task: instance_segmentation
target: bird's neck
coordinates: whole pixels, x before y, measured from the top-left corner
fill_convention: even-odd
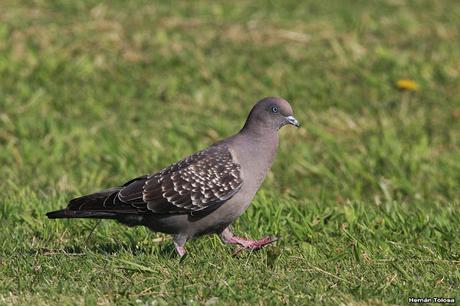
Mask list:
[[[274,138],[278,139],[278,129],[274,129],[271,125],[266,124],[262,121],[251,120],[251,114],[250,114],[244,125],[238,134],[245,135],[259,139],[262,138],[269,138],[273,139]]]
[[[242,147],[246,149],[244,153],[249,160],[251,160],[251,163],[258,164],[260,163],[260,169],[263,173],[270,167],[275,156],[278,148],[279,138],[278,131],[271,128],[260,127],[247,129],[245,124],[245,127],[237,134],[237,138],[246,144],[246,145]]]

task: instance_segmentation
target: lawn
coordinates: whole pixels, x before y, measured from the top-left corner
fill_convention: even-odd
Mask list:
[[[0,7],[0,304],[46,305],[51,304],[134,304],[139,305],[196,304],[327,304],[407,304],[408,297],[460,297],[460,7],[456,1],[231,1],[169,2],[135,1],[27,1],[3,0]],[[273,167],[249,209],[234,225],[236,232],[254,238],[273,233],[281,240],[261,251],[232,254],[233,249],[212,235],[187,243],[189,256],[180,263],[168,237],[142,228],[127,228],[112,221],[76,220],[47,220],[45,212],[63,207],[72,197],[120,184],[136,176],[153,172],[240,129],[252,104],[264,96],[282,96],[290,101],[303,128],[286,127],[282,130],[280,148]],[[403,78],[416,82],[418,90],[401,90],[394,84]]]

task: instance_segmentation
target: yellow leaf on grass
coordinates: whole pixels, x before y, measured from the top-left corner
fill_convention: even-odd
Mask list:
[[[401,79],[396,82],[396,84],[397,88],[402,90],[413,91],[414,91],[418,89],[418,85],[415,81],[407,79]]]

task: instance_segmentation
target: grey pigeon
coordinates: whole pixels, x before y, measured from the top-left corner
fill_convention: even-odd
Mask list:
[[[219,234],[223,242],[238,245],[242,248],[255,250],[276,241],[276,237],[268,236],[259,240],[252,240],[235,236],[230,229],[230,225],[247,209],[269,170],[277,151],[279,140],[279,129],[285,125],[290,124],[299,127],[299,123],[293,116],[292,108],[285,99],[270,97],[257,102],[251,111],[243,127],[238,133],[169,166],[158,172],[133,179],[121,186],[107,189],[71,200],[65,209],[47,213],[48,218],[89,218],[114,219],[128,226],[143,225],[154,231],[173,235],[173,241],[178,254],[182,257],[186,252],[184,246],[187,240],[206,234]]]

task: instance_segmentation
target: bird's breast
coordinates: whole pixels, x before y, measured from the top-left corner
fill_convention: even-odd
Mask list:
[[[239,216],[247,208],[263,182],[268,172],[271,167],[277,151],[278,145],[278,135],[275,135],[275,137],[267,139],[263,141],[254,138],[250,141],[242,139],[246,145],[240,145],[234,146],[230,149],[236,161],[240,166],[240,172],[243,182],[242,188],[239,193],[235,195],[234,203],[236,201],[240,203],[237,214]]]

